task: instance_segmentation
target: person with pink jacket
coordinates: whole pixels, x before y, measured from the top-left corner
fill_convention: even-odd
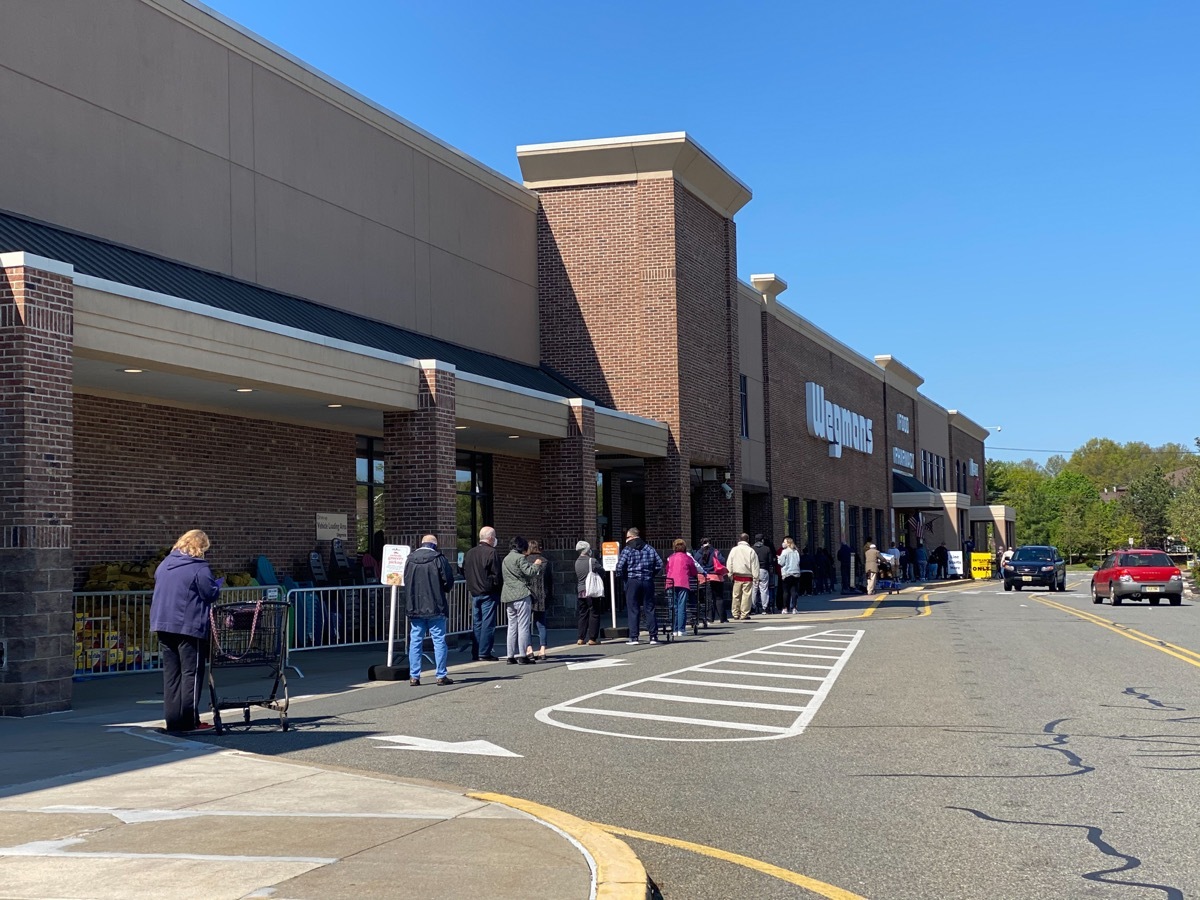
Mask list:
[[[685,631],[687,605],[698,585],[698,571],[695,560],[686,550],[686,543],[681,539],[676,539],[673,543],[673,553],[667,558],[665,570],[665,587],[668,592],[673,592],[674,606],[674,623],[673,636],[682,637]]]

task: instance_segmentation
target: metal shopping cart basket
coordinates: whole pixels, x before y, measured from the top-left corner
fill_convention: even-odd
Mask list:
[[[290,604],[286,601],[260,600],[219,603],[212,605],[210,615],[211,631],[209,669],[210,698],[214,715],[214,728],[218,735],[232,727],[222,722],[221,710],[242,709],[243,719],[237,726],[251,725],[250,709],[253,705],[279,713],[279,729],[286,731],[290,728],[287,717],[288,699],[285,669],[287,650],[286,631]],[[259,667],[268,669],[273,682],[269,695],[222,699],[218,698],[216,670],[235,667]]]
[[[673,591],[664,589],[660,592],[656,592],[655,603],[655,613],[659,630],[657,635],[658,639],[668,642],[672,641],[674,636],[675,602]],[[685,631],[690,630],[693,635],[697,635],[702,616],[698,604],[698,597],[699,591],[691,591],[685,606]]]

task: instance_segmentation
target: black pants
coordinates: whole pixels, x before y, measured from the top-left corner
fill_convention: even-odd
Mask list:
[[[789,610],[796,608],[797,602],[797,597],[800,591],[801,576],[787,576],[783,578],[781,587],[782,599],[781,604],[783,609]]]
[[[601,597],[596,598],[580,597],[577,600],[577,640],[582,641],[598,641],[602,615],[605,598]]]
[[[648,616],[647,631],[649,639],[657,640],[658,625],[654,602],[654,584],[650,578],[627,578],[625,585],[626,609],[630,641],[637,640],[642,618]]]
[[[206,640],[190,636],[158,631],[163,668],[164,690],[164,714],[166,730],[175,732],[190,731],[200,724],[199,705],[203,689],[208,649]]]

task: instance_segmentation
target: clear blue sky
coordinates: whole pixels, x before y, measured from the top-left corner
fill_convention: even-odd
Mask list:
[[[1200,431],[1196,358],[1200,345],[1200,7],[1198,0],[940,0],[759,3],[673,2],[396,2],[385,0],[209,0],[212,7],[487,165],[519,181],[514,149],[518,144],[685,130],[750,187],[755,197],[738,215],[740,276],[773,271],[790,283],[782,301],[866,356],[889,352],[923,375],[926,395],[986,426],[1003,425],[988,446],[1070,451],[1092,437],[1191,444]],[[1047,454],[989,450],[993,458],[1045,460]]]

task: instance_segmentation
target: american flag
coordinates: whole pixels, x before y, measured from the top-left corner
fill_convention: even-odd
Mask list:
[[[922,513],[918,513],[917,515],[906,518],[905,523],[909,528],[919,534],[926,533],[931,533],[933,529],[933,525],[932,521],[926,521]],[[935,515],[934,519],[938,518]]]

